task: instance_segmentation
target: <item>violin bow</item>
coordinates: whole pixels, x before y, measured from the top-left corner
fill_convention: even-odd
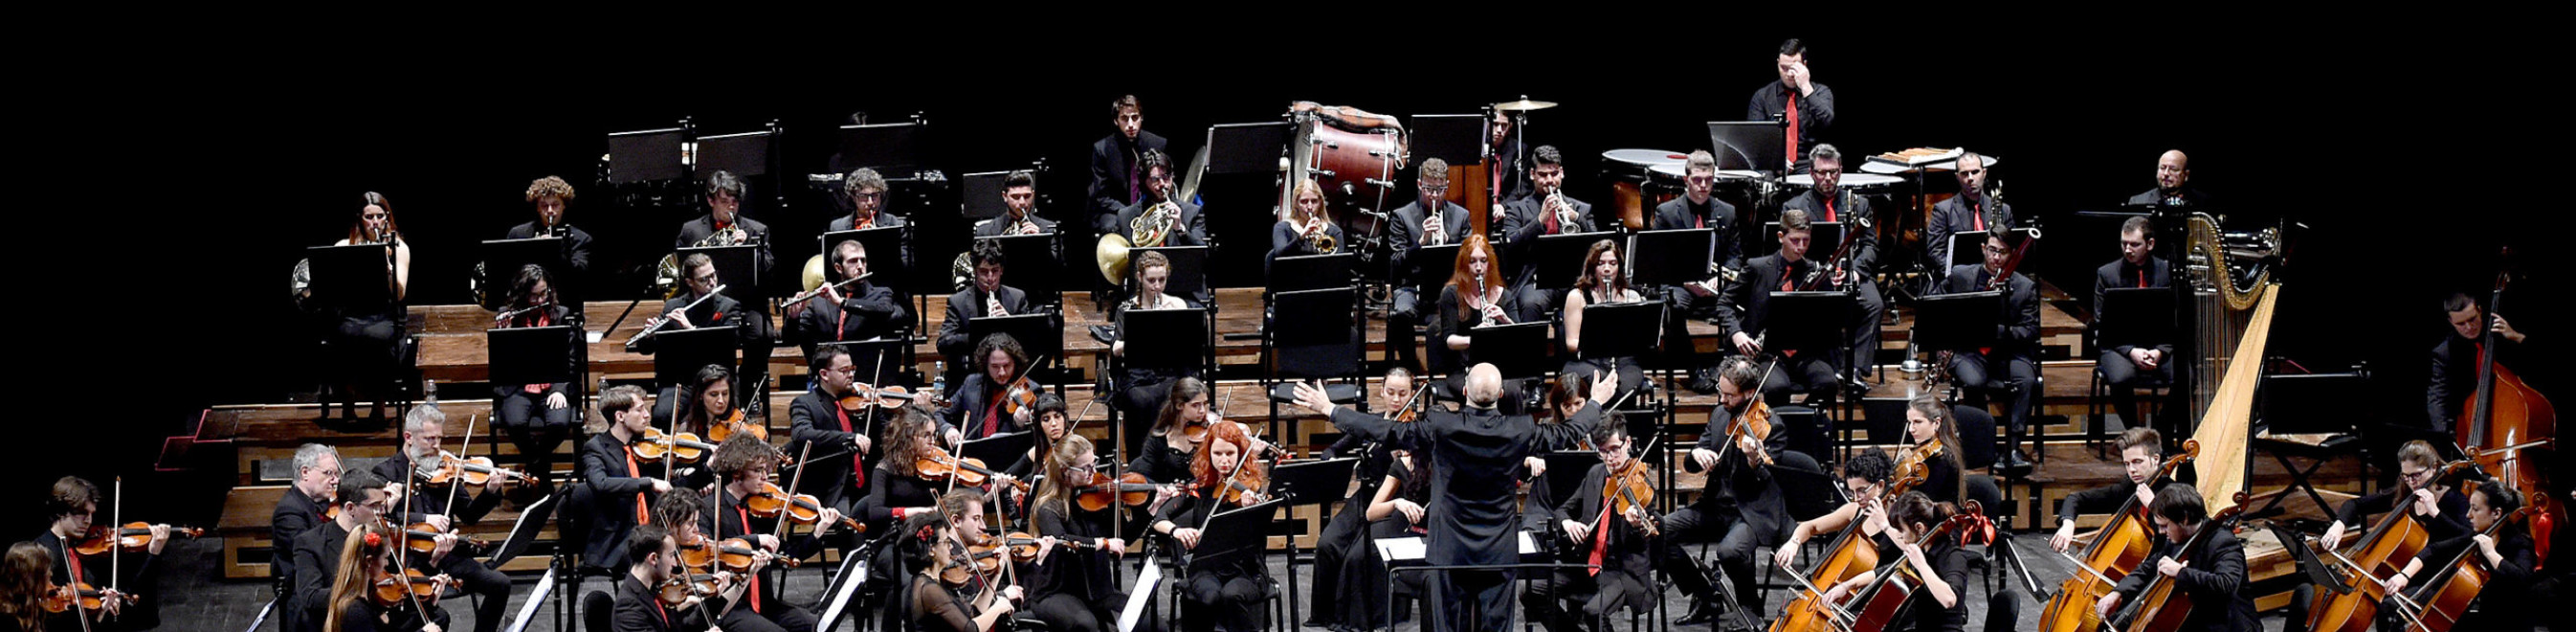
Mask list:
[[[1616,499],[1611,498],[1605,494],[1601,514],[1593,519],[1593,524],[1598,524],[1609,515],[1616,505]],[[1650,454],[1655,443],[1663,438],[1663,434],[1659,432],[1654,436],[1649,438],[1649,442],[1638,451],[1642,454]],[[1644,461],[1632,458],[1628,468],[1639,468],[1644,467]],[[1644,503],[1636,502],[1632,498],[1632,503],[1642,510]],[[1654,518],[1650,509],[1647,513],[1650,519]],[[1618,472],[1611,472],[1611,476],[1619,476]]]
[[[1767,383],[1768,379],[1779,361],[1778,357],[1774,356],[1772,360],[1761,369],[1760,373],[1761,377],[1750,392],[1746,393],[1746,397],[1757,398],[1754,403],[1768,406],[1759,400],[1761,390]],[[1717,452],[1719,459],[1723,459],[1727,452],[1733,448],[1735,441],[1725,441]],[[1743,414],[1729,421],[1729,431],[1733,426],[1743,422]],[[1749,414],[1752,404],[1748,404],[1746,409]]]
[[[793,466],[796,471],[790,478],[789,486],[782,490],[789,504],[793,504],[796,487],[800,485],[805,464],[813,446],[813,442],[806,442],[801,449],[797,463]],[[784,536],[788,524],[793,521],[788,518],[787,513],[793,507],[782,507],[781,514],[776,523],[774,538],[781,540],[783,549]],[[824,527],[818,523],[815,530],[819,533]]]
[[[121,517],[122,493],[122,475],[113,478],[112,521],[108,534],[108,554],[111,560],[111,574],[109,590],[105,597],[112,599],[121,599],[121,583],[122,535],[123,523]],[[72,578],[76,585],[80,578]]]
[[[455,456],[457,475],[450,480],[450,495],[444,507],[451,513],[463,485],[463,456]],[[470,452],[470,443],[479,415],[470,415],[466,431],[460,438],[460,449],[459,454]],[[450,526],[452,530],[455,526],[452,522]]]

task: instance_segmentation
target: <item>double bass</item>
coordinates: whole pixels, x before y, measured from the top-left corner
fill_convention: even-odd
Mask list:
[[[1879,567],[1879,551],[1869,535],[1864,534],[1865,517],[1856,512],[1852,520],[1832,542],[1819,562],[1801,575],[1805,588],[1787,604],[1769,629],[1773,632],[1831,629],[1826,623],[1830,606],[1822,601],[1822,592],[1813,588],[1835,585]],[[1881,496],[1881,500],[1897,497],[1919,485],[1928,477],[1927,467],[1918,462],[1906,467]]]
[[[2102,527],[2081,555],[2069,558],[2082,566],[2082,571],[2066,580],[2047,603],[2040,620],[2040,632],[2088,632],[2100,628],[2100,618],[2092,606],[2103,596],[2112,592],[2117,582],[2144,561],[2153,548],[2156,532],[2139,499],[2133,493]],[[2200,447],[2197,441],[2186,439],[2181,453],[2165,460],[2151,481],[2167,478],[2180,466],[2196,458]]]
[[[2503,343],[2501,332],[2488,321],[2479,342],[2481,349],[2475,395],[2464,404],[2453,431],[2465,451],[2472,452],[2554,439],[2554,406],[2539,392],[2525,383],[2512,371],[2497,362],[2495,350]],[[2539,558],[2548,559],[2550,536],[2557,522],[2566,518],[2563,506],[2534,515],[2531,527]],[[2546,488],[2538,468],[2498,468],[2489,472],[2498,477],[2512,477],[2499,482],[2519,490],[2534,490]],[[2491,321],[2500,313],[2502,296],[2510,284],[2511,270],[2500,271],[2482,317]],[[2501,253],[2509,259],[2512,251],[2508,248]]]
[[[2147,632],[2177,630],[2194,606],[2188,594],[2181,591],[2173,577],[2156,572],[2133,605],[2104,625],[2113,629],[2131,632]],[[2244,504],[2249,497],[2247,493],[2238,490],[2233,497],[2233,505],[2207,519],[2190,538],[2174,550],[2186,553],[2198,547],[2220,531],[2233,529],[2234,520],[2244,509]],[[2186,561],[2183,555],[2175,555],[2176,561]]]

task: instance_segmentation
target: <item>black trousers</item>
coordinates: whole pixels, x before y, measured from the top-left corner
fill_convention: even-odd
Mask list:
[[[1105,599],[1093,602],[1071,593],[1059,593],[1045,596],[1029,606],[1030,616],[1045,623],[1052,632],[1099,632],[1113,628],[1116,621],[1115,608],[1124,604],[1124,599]]]
[[[1434,573],[1433,579],[1439,599],[1439,626],[1432,629],[1443,632],[1497,631],[1510,629],[1512,598],[1511,586],[1517,577],[1517,570],[1457,570]]]
[[[576,403],[569,401],[572,396],[565,393],[567,400],[565,408],[551,409],[546,407],[547,392],[530,394],[518,389],[510,389],[509,393],[494,404],[502,427],[522,453],[532,459],[528,472],[542,479],[548,477],[558,448],[571,436]]]
[[[2143,370],[2133,360],[2113,350],[2105,349],[2096,362],[2108,391],[2112,408],[2119,416],[2125,428],[2149,427],[2139,415],[2136,392],[2141,389],[2170,385],[2174,377],[2173,359],[2169,356],[2154,370]],[[2174,436],[2178,433],[2159,424],[2156,428],[2167,436]]]
[[[1710,599],[1717,597],[1714,587],[1684,544],[1692,542],[1713,541],[1717,543],[1715,551],[1721,570],[1733,585],[1736,602],[1758,613],[1763,602],[1759,587],[1754,580],[1755,550],[1770,534],[1761,534],[1731,509],[1694,504],[1664,516],[1661,526],[1664,537],[1661,567],[1682,592],[1695,598]]]
[[[2017,446],[2027,427],[2029,415],[2038,390],[2039,367],[2034,358],[2016,354],[2000,354],[1990,357],[1978,352],[1955,352],[1950,367],[1960,386],[1964,388],[1993,392],[2008,385],[2014,387],[2007,403],[2008,442]]]
[[[1763,379],[1761,390],[1765,402],[1774,407],[1790,405],[1792,392],[1805,392],[1809,394],[1809,404],[1820,407],[1831,402],[1839,386],[1835,373],[1835,366],[1828,353],[1800,352],[1788,357],[1783,357],[1769,364],[1768,375]]]
[[[1253,576],[1213,572],[1197,572],[1189,575],[1180,585],[1183,602],[1180,607],[1185,631],[1222,630],[1232,632],[1248,632],[1260,627],[1255,613],[1264,595],[1262,582]]]
[[[1424,368],[1417,346],[1417,339],[1412,328],[1424,322],[1420,294],[1417,288],[1407,286],[1394,289],[1391,296],[1387,319],[1386,342],[1397,365],[1405,367],[1419,375]]]
[[[452,552],[437,564],[436,571],[450,576],[460,581],[463,589],[479,598],[474,606],[475,632],[495,632],[505,621],[510,590],[510,581],[507,576],[486,566],[461,552]]]

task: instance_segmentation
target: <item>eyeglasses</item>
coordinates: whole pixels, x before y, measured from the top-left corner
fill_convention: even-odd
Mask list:
[[[1987,245],[1982,247],[1983,252],[1992,255],[2001,255],[2010,252],[2008,249],[2001,247],[1991,245]]]
[[[696,283],[711,284],[716,282],[718,278],[715,274],[713,274],[691,276],[690,281]]]
[[[1419,188],[1424,192],[1434,194],[1441,194],[1447,192],[1450,188],[1446,185],[1424,185]]]

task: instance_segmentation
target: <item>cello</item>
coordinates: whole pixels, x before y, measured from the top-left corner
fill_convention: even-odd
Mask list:
[[[1839,626],[1856,632],[1885,630],[1898,625],[1898,617],[1903,614],[1916,591],[1923,587],[1925,578],[1917,577],[1906,559],[1901,556],[1876,570],[1874,580],[1856,592],[1849,602],[1860,607],[1856,610],[1847,610],[1839,606],[1827,605],[1848,624]],[[1956,531],[1974,528],[1981,519],[1982,506],[1971,499],[1962,505],[1959,513],[1945,520],[1920,539],[1918,545],[1940,541]]]
[[[2040,632],[2074,632],[2094,630],[2100,628],[2100,618],[2092,606],[2104,595],[2109,594],[2129,569],[2137,568],[2153,548],[2155,531],[2142,503],[2133,493],[2085,548],[2081,556],[2070,556],[2083,570],[2065,581],[2047,603],[2040,620]],[[2200,448],[2197,440],[2186,439],[2181,453],[2166,460],[2151,481],[2168,477],[2179,467],[2195,459]]]
[[[1832,542],[1823,558],[1800,577],[1808,588],[1800,588],[1800,595],[1792,599],[1769,628],[1773,632],[1832,629],[1824,623],[1829,605],[1822,602],[1821,593],[1812,587],[1834,585],[1879,567],[1879,553],[1870,536],[1863,533],[1866,517],[1856,512],[1851,521]],[[1899,496],[1921,484],[1928,476],[1926,465],[1915,463],[1903,471],[1881,496],[1881,500]],[[1797,569],[1783,567],[1795,574]]]
[[[2400,605],[2401,610],[2420,607],[2420,611],[2408,613],[2409,631],[2446,632],[2455,629],[2470,605],[2489,582],[2494,569],[2489,568],[2478,546],[2472,543],[2442,568],[2447,572],[2430,585],[2439,586],[2430,591],[2419,606]],[[2526,518],[2541,515],[2542,505],[2533,503],[2499,519],[2480,534],[2493,538],[2503,528]]]
[[[2487,320],[2480,341],[2476,394],[2464,405],[2453,430],[2465,451],[2514,446],[2525,442],[2554,439],[2554,409],[2549,400],[2495,360],[2502,341],[2501,331],[2492,324],[2501,307],[2501,298],[2511,282],[2511,269],[2500,271],[2495,286],[2481,317]],[[2538,555],[2545,563],[2555,522],[2565,517],[2563,507],[2533,515],[2531,528]],[[2519,490],[2533,490],[2546,488],[2536,467],[2514,471],[2500,467],[2490,474],[2515,478],[2498,482]],[[2501,255],[2510,258],[2512,250],[2506,247]]]
[[[2397,572],[2428,544],[2430,535],[2422,521],[2413,516],[2413,496],[2399,498],[2399,504],[2367,533],[2341,551],[2323,551],[2330,560],[2328,570],[2344,582],[2345,589],[2330,595],[2319,595],[2325,599],[2311,608],[2306,629],[2316,631],[2365,632],[2375,627],[2378,611],[2387,594],[2382,581]],[[2450,462],[2433,475],[2436,481],[2475,468],[2475,459]]]
[[[2151,571],[2154,576],[2140,593],[2140,598],[2119,617],[2103,623],[2109,628],[2131,632],[2175,631],[2189,615],[2193,605],[2190,597],[2179,589],[2173,577]],[[2201,545],[2220,530],[2232,530],[2235,519],[2244,509],[2244,504],[2249,497],[2246,492],[2238,491],[2233,495],[2233,504],[2204,521],[2190,539],[2177,547],[2176,551],[2186,553]],[[2178,561],[2187,561],[2179,554],[2173,557]]]

